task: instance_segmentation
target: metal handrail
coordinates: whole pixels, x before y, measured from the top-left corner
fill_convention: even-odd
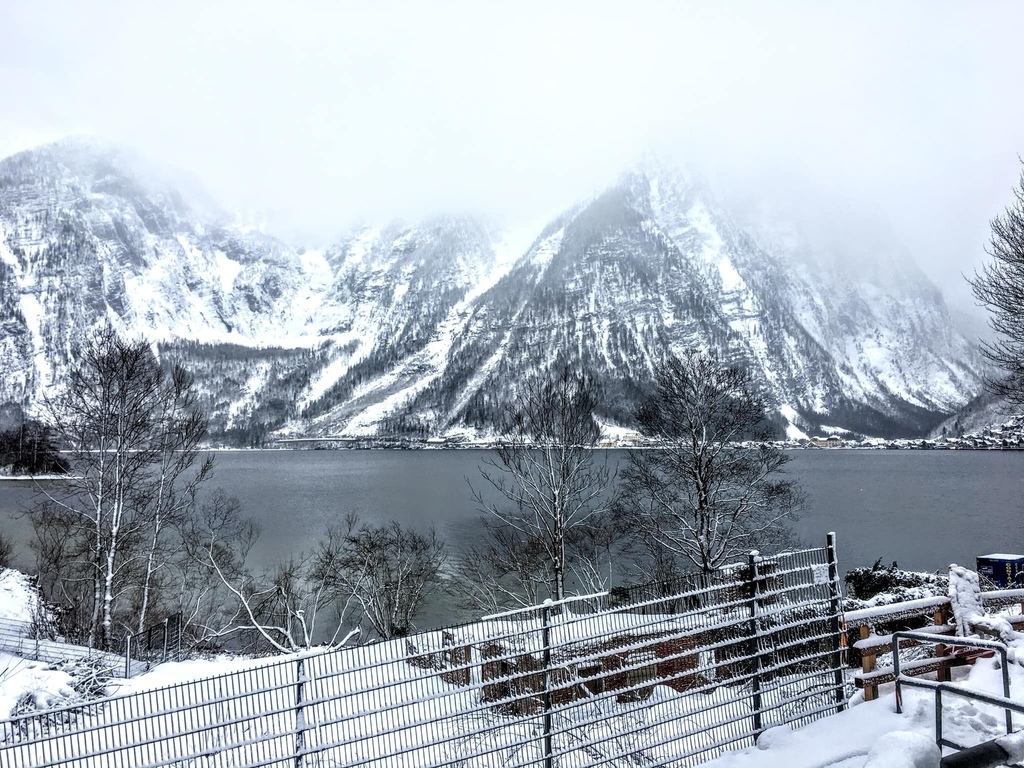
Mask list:
[[[916,687],[935,691],[935,714],[936,742],[939,747],[949,746],[962,751],[966,747],[942,737],[942,696],[943,692],[963,697],[1005,709],[1006,734],[1010,734],[1013,729],[1011,712],[1024,713],[1024,703],[1010,700],[1010,685],[1006,644],[981,638],[955,637],[920,631],[898,631],[892,635],[893,671],[895,676],[896,696],[896,713],[902,713],[902,686]],[[899,645],[900,637],[950,646],[965,646],[997,651],[1000,655],[1003,690],[1003,697],[972,690],[952,683],[922,680],[902,675],[900,670]]]

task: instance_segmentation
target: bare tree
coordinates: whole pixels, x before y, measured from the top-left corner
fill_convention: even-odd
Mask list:
[[[785,521],[794,516],[802,497],[794,483],[779,476],[789,458],[781,450],[763,442],[745,448],[737,442],[768,438],[764,403],[754,390],[748,372],[725,364],[710,354],[693,350],[680,358],[670,357],[656,370],[654,394],[638,409],[637,420],[642,433],[657,443],[654,448],[629,451],[621,507],[627,524],[648,547],[659,578],[663,578],[678,566],[708,574],[749,550],[777,543],[785,534]]]
[[[441,571],[447,558],[445,545],[433,529],[425,534],[404,528],[397,522],[374,526],[362,523],[356,513],[350,513],[345,519],[345,529],[329,529],[325,544],[334,555],[330,560],[323,560],[320,565],[332,573],[337,587],[342,593],[353,598],[360,608],[363,617],[383,639],[405,636],[412,632],[415,618],[423,607],[425,600],[441,583]]]
[[[50,493],[37,512],[37,553],[60,554],[69,581],[59,585],[57,596],[88,607],[87,640],[90,645],[110,648],[115,622],[127,628],[143,627],[151,610],[156,573],[162,568],[165,538],[172,522],[186,513],[194,503],[196,487],[211,473],[212,459],[201,459],[198,448],[206,428],[205,418],[197,407],[191,379],[182,369],[164,369],[144,342],[122,340],[108,327],[80,348],[64,392],[48,404],[54,429],[70,453],[74,473],[60,494]],[[44,529],[54,523],[66,540],[57,543]]]
[[[1004,214],[992,220],[990,245],[986,250],[993,260],[969,281],[977,300],[986,306],[991,313],[989,324],[1002,337],[997,341],[983,344],[983,352],[987,358],[1003,369],[1005,377],[989,380],[989,386],[993,391],[1005,397],[1016,407],[1024,406],[1024,171],[1018,185],[1013,191],[1015,202],[1006,208]]]
[[[40,591],[47,601],[57,607],[58,621],[62,634],[74,637],[88,631],[94,618],[89,597],[95,583],[96,575],[94,544],[85,533],[81,518],[72,510],[50,502],[43,502],[34,508],[31,519],[35,536],[30,544],[35,553]]]
[[[193,377],[178,365],[166,376],[160,395],[154,403],[152,448],[154,455],[150,481],[139,488],[139,499],[144,509],[143,517],[147,519],[145,566],[141,581],[141,604],[138,610],[137,631],[142,632],[148,619],[154,580],[167,561],[173,544],[179,542],[176,529],[196,509],[196,493],[201,483],[208,478],[213,466],[213,457],[199,458],[199,443],[206,433],[206,417],[198,407]]]
[[[444,544],[433,531],[423,534],[405,529],[396,522],[378,526],[363,524],[356,513],[347,514],[344,527],[329,528],[313,551],[293,557],[264,576],[254,576],[245,566],[246,557],[258,535],[258,526],[242,518],[237,501],[218,493],[203,508],[184,537],[193,571],[181,582],[187,586],[190,620],[203,640],[223,639],[244,630],[253,630],[271,647],[282,652],[308,648],[318,643],[344,644],[360,631],[357,626],[342,636],[343,629],[362,618],[384,639],[408,635],[427,597],[439,584],[446,557]]]
[[[473,487],[474,499],[484,513],[486,544],[462,560],[461,571],[471,577],[475,585],[473,596],[478,605],[493,607],[514,603],[532,604],[545,597],[562,599],[575,569],[577,580],[589,583],[604,567],[586,560],[602,548],[581,545],[590,531],[604,524],[603,517],[608,513],[611,473],[606,462],[596,463],[594,451],[601,434],[594,417],[596,390],[590,377],[562,366],[551,378],[529,380],[513,403],[506,409],[494,458],[484,459],[480,474],[494,493],[485,494]]]
[[[338,589],[336,571],[341,550],[337,541],[328,536],[321,540],[316,550],[293,557],[267,574],[256,576],[247,567],[246,558],[259,537],[259,526],[243,517],[237,500],[218,489],[190,520],[182,536],[187,557],[180,578],[183,614],[197,642],[223,641],[246,631],[253,631],[270,647],[280,652],[303,650],[321,643],[345,643],[358,633],[358,627],[341,636],[348,621],[352,597]]]
[[[242,608],[226,584],[243,584],[251,577],[247,569],[247,559],[260,534],[259,525],[242,516],[240,501],[219,487],[199,505],[195,513],[180,521],[181,556],[172,561],[174,590],[177,610],[181,617],[183,631],[193,643],[199,645],[218,640],[238,630],[242,616]]]

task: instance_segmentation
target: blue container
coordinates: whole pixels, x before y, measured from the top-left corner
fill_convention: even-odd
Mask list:
[[[1024,555],[999,553],[995,553],[977,557],[977,570],[980,575],[986,577],[1001,588],[1024,587]]]

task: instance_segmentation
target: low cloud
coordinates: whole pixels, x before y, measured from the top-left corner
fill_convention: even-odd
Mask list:
[[[275,228],[324,239],[353,221],[458,209],[522,220],[552,213],[603,186],[649,149],[696,166],[728,187],[798,203],[803,197],[868,204],[888,218],[892,231],[955,302],[968,303],[960,276],[982,262],[988,220],[1009,202],[1024,147],[1024,101],[1016,97],[1024,54],[1018,40],[1024,9],[1019,3],[628,3],[456,3],[302,4],[298,10],[271,3],[53,4],[14,2],[0,33],[0,101],[5,105],[0,150],[4,155],[69,133],[105,136],[197,173],[224,203],[266,218]]]

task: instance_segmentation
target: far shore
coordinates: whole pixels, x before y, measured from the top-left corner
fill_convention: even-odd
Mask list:
[[[63,474],[44,474],[40,475],[0,475],[0,481],[31,482],[56,482],[80,479],[80,477]]]

